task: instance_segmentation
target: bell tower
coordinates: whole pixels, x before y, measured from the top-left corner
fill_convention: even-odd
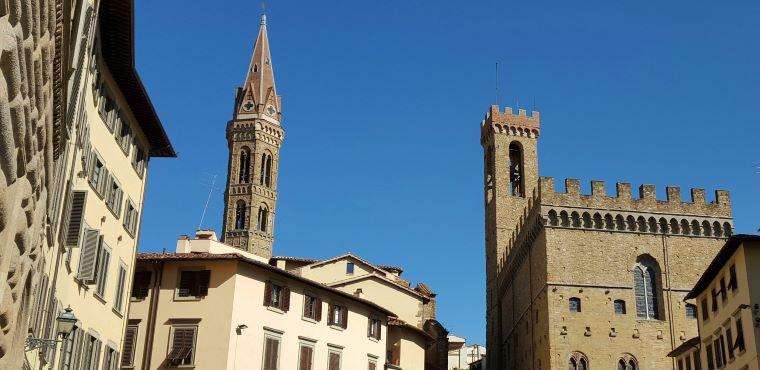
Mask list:
[[[524,109],[519,109],[516,115],[510,107],[501,112],[498,106],[491,106],[490,110],[481,124],[481,142],[484,152],[484,177],[486,253],[487,321],[486,335],[488,352],[494,354],[488,358],[488,369],[501,369],[506,367],[499,364],[502,344],[500,319],[501,299],[498,290],[498,277],[506,261],[505,259],[509,252],[509,240],[523,214],[528,207],[538,185],[538,169],[537,142],[540,131],[539,112],[533,112],[529,117]]]
[[[265,14],[261,19],[260,28],[244,85],[237,89],[232,120],[227,123],[226,133],[229,152],[227,185],[225,193],[225,208],[223,224],[223,241],[227,244],[265,258],[271,257],[272,251],[275,209],[277,197],[277,188],[279,152],[284,135],[284,130],[281,125],[281,97],[276,94],[274,75],[269,46]]]

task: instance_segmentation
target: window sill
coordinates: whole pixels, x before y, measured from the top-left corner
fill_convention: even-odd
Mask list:
[[[202,297],[190,296],[185,297],[181,297],[177,295],[174,296],[174,301],[198,301],[202,300]]]
[[[136,239],[135,238],[134,232],[130,230],[127,226],[128,225],[122,224],[123,228],[132,239]],[[118,216],[117,217],[118,219]]]
[[[99,190],[98,190],[96,185],[94,184],[88,178],[88,183],[91,188],[96,195],[102,200],[104,199],[104,197]]]
[[[342,331],[346,330],[342,327],[334,324],[330,324],[332,325],[329,325],[329,327],[335,330]]]
[[[374,337],[368,337],[368,339],[372,341],[377,343],[378,341],[379,343],[379,339],[378,339]]]
[[[106,301],[101,295],[96,292],[93,292],[93,297],[94,297],[102,303],[105,304],[106,302]]]
[[[318,322],[314,319],[303,316],[302,315],[302,320],[313,324],[317,324]]]
[[[279,308],[271,306],[267,306],[267,309],[270,311],[283,315],[287,312]]]
[[[130,297],[130,302],[140,302],[145,300],[147,298],[143,297],[141,298],[135,297]]]
[[[119,318],[123,318],[124,316],[124,314],[122,312],[115,308],[112,308],[113,313],[117,315]]]

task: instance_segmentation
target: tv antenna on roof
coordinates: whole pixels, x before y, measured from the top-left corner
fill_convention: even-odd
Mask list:
[[[215,184],[215,180],[216,182],[217,175],[212,175],[208,174],[211,176],[211,180],[210,184],[206,184],[209,186],[209,191],[207,199],[205,203],[201,218],[199,224],[198,229],[199,231],[202,227],[203,223],[213,191],[216,189]]]

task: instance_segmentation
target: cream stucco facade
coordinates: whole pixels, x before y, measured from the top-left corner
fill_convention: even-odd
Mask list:
[[[127,368],[158,369],[171,367],[168,358],[172,350],[172,329],[178,327],[190,326],[196,329],[192,366],[198,369],[264,369],[265,338],[277,338],[279,351],[276,369],[299,369],[301,345],[310,346],[314,352],[310,369],[327,368],[329,352],[340,353],[340,369],[367,369],[371,361],[379,369],[385,362],[388,319],[392,312],[361,298],[328,287],[269,265],[257,256],[223,244],[215,240],[215,236],[205,233],[194,239],[181,238],[178,243],[177,253],[163,254],[141,254],[138,258],[138,271],[151,271],[150,288],[144,298],[132,298],[129,322],[137,333],[132,360],[127,362]],[[185,298],[178,295],[180,272],[189,270],[210,270],[208,292],[203,297]],[[266,286],[269,281],[289,288],[289,309],[280,309],[267,305],[263,298],[269,292]],[[329,324],[327,315],[333,303],[348,308],[346,327]],[[322,307],[320,316],[317,320],[305,317],[305,295],[320,298]],[[371,318],[381,321],[379,338],[371,337],[367,329]]]

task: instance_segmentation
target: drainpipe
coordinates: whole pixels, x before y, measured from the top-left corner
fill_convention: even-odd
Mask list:
[[[143,370],[149,370],[151,361],[154,336],[155,332],[156,321],[158,302],[163,271],[164,267],[164,261],[161,261],[159,264],[153,263],[154,271],[156,276],[151,293],[150,304],[148,315],[147,329],[145,346],[144,347]]]

